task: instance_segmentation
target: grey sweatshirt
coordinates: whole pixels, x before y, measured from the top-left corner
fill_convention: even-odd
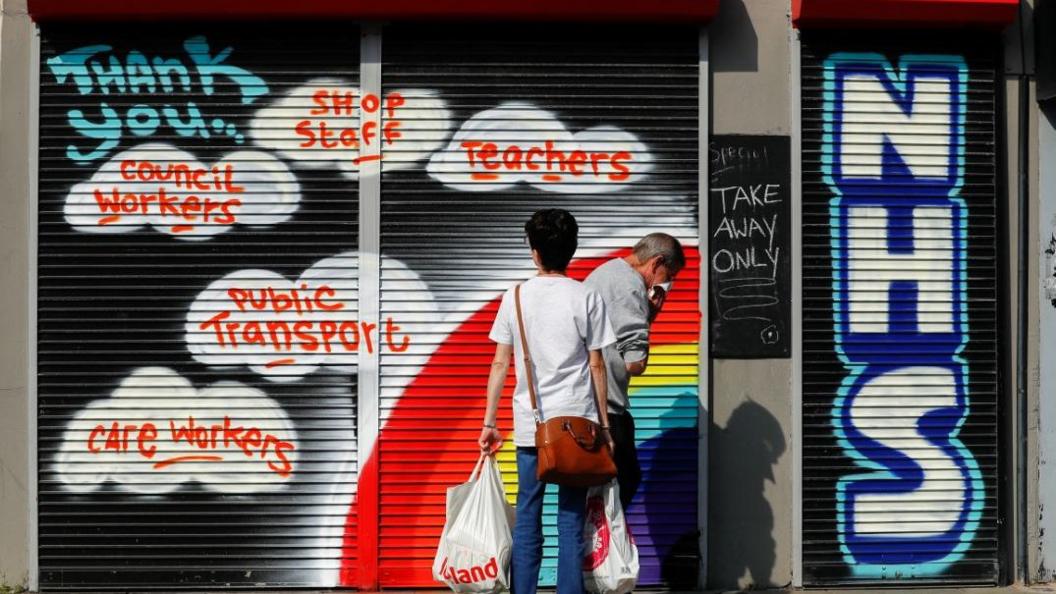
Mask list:
[[[630,405],[628,393],[630,377],[624,364],[641,361],[647,357],[649,340],[649,306],[646,287],[643,277],[622,258],[615,258],[598,267],[583,282],[599,293],[606,306],[606,311],[617,337],[617,342],[603,350],[607,369],[608,387],[608,407],[610,412],[626,413]]]

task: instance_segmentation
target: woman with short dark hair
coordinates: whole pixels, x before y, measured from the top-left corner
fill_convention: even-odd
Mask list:
[[[601,349],[616,341],[600,295],[564,274],[577,248],[578,226],[573,216],[563,209],[548,209],[535,212],[524,227],[538,273],[519,287],[522,315],[536,384],[537,402],[542,421],[555,416],[579,416],[601,423],[610,448],[613,444],[607,433],[606,378]],[[536,479],[537,455],[534,439],[536,426],[523,365],[517,364],[513,399],[514,429],[518,475],[517,515],[513,535],[511,590],[515,594],[535,594],[541,562],[543,540],[541,518],[545,485]],[[518,363],[524,361],[517,319],[514,288],[505,292],[489,337],[497,344],[489,378],[486,411],[478,444],[486,452],[500,447],[502,438],[495,425],[497,410],[512,354],[516,353]],[[561,486],[558,495],[558,594],[581,594],[584,590],[582,577],[583,539],[586,489]]]

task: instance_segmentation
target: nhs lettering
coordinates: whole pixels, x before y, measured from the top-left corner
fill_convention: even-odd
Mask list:
[[[825,61],[823,175],[834,196],[830,203],[835,349],[848,373],[837,392],[830,420],[841,448],[864,472],[842,476],[836,485],[837,530],[842,556],[856,577],[895,579],[939,574],[969,550],[981,517],[984,493],[979,465],[957,436],[969,412],[968,364],[961,354],[968,340],[967,295],[967,208],[959,193],[964,178],[965,108],[968,69],[962,57],[939,55],[905,56],[896,67],[882,55],[837,53]]]

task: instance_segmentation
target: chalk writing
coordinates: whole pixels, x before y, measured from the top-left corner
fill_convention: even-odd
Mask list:
[[[648,150],[633,134],[611,126],[598,126],[572,134],[553,114],[526,103],[511,102],[476,114],[462,126],[445,149],[432,155],[427,170],[434,178],[459,191],[496,191],[523,181],[545,191],[583,193],[607,192],[628,187],[651,169],[651,156]]]
[[[269,91],[263,79],[240,67],[225,62],[234,50],[230,46],[213,55],[205,37],[197,36],[186,40],[183,45],[189,65],[180,57],[148,56],[136,49],[120,56],[110,45],[94,45],[77,48],[48,59],[47,66],[58,84],[73,83],[80,95],[100,95],[107,97],[126,95],[150,98],[149,103],[137,103],[126,108],[114,106],[105,101],[99,103],[99,113],[88,115],[81,108],[67,111],[68,121],[77,133],[99,143],[84,149],[73,143],[67,146],[67,157],[78,162],[93,161],[104,157],[119,144],[125,131],[137,137],[153,136],[163,125],[172,128],[179,136],[209,139],[213,136],[228,136],[241,144],[245,140],[234,124],[221,117],[206,117],[196,102],[174,103],[167,100],[173,93],[201,93],[209,96],[218,92],[217,79],[225,79],[237,87],[241,103],[250,104]]]
[[[91,491],[112,480],[121,488],[140,493],[164,493],[177,489],[182,482],[197,481],[205,487],[227,493],[245,493],[272,490],[283,485],[296,472],[297,454],[296,435],[285,411],[261,391],[234,381],[217,382],[199,391],[177,372],[165,367],[147,367],[135,369],[107,399],[93,401],[68,424],[56,461],[56,469],[68,490]]]
[[[731,249],[721,248],[712,257],[712,269],[722,273],[743,269],[764,268],[771,280],[776,276],[781,247],[774,244],[779,214],[756,214],[765,212],[769,205],[781,202],[779,184],[759,184],[746,186],[730,186],[710,189],[713,194],[718,194],[722,207],[722,217],[712,234],[712,238],[725,238],[732,243],[745,238],[750,242],[743,247]],[[758,243],[753,241],[756,237],[767,243],[763,249],[765,260],[757,254]]]
[[[338,79],[314,79],[290,92],[270,106],[258,111],[250,127],[250,134],[256,144],[272,149],[306,167],[336,166],[347,176],[356,177],[362,162],[385,160],[381,167],[385,170],[408,168],[441,146],[450,126],[450,116],[443,101],[431,91],[418,89],[393,90],[382,97],[362,93],[357,87]],[[380,126],[373,117],[368,118],[363,115],[379,114]]]
[[[788,292],[789,257],[788,250],[788,199],[790,162],[787,137],[724,136],[713,139],[708,150],[711,179],[709,212],[711,253],[710,259],[712,294],[712,350],[716,357],[742,357],[787,356]]]
[[[299,183],[286,165],[269,154],[258,151],[237,151],[229,153],[212,165],[203,164],[191,154],[166,144],[147,143],[120,153],[103,165],[88,181],[75,185],[68,194],[64,210],[67,222],[80,231],[94,233],[120,233],[134,231],[149,223],[160,231],[187,240],[203,240],[228,230],[237,223],[259,226],[272,225],[286,220],[298,207],[300,196]]]

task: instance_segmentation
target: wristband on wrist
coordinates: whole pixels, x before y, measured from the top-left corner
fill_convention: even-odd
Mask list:
[[[484,422],[483,427],[493,429],[497,428],[495,424],[489,424],[485,423]]]

